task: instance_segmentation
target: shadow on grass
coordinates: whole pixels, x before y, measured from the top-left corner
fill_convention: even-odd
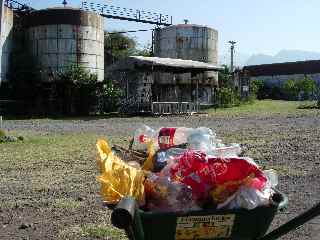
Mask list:
[[[145,117],[150,117],[154,116],[150,113],[146,113],[126,114],[115,112],[111,112],[113,113],[109,113],[97,115],[82,116],[80,115],[69,116],[63,115],[35,115],[31,116],[21,115],[14,116],[14,115],[3,116],[4,121],[5,120],[30,120],[34,119],[35,120],[42,119],[63,120],[80,120],[85,121],[98,120],[105,119],[120,118],[124,118]]]
[[[320,104],[315,103],[312,103],[308,104],[301,104],[299,107],[298,105],[298,109],[320,109]]]

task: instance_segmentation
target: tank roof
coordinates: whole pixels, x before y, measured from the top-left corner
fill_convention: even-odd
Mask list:
[[[177,24],[172,26],[181,27],[208,27],[206,25],[194,24]]]
[[[63,9],[68,10],[80,10],[80,8],[71,7],[67,6],[69,7],[62,7],[56,6],[58,7],[54,7],[46,8],[38,11],[51,10],[59,10]]]
[[[90,26],[98,28],[103,28],[103,17],[98,14],[94,12],[89,11],[85,11],[78,8],[68,7],[52,7],[54,8],[49,8],[35,11],[31,12],[26,18],[26,26],[29,27],[44,25],[54,25],[63,24],[83,26]]]
[[[207,28],[212,30],[217,31],[217,30],[211,27],[205,25],[195,24],[178,24],[176,25],[172,25],[164,28],[162,29],[175,28]]]

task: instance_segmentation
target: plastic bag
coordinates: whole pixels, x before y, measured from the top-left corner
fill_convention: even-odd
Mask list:
[[[219,147],[217,147],[213,149],[209,152],[209,155],[216,156],[214,157],[220,158],[237,157],[241,152],[241,148],[239,144],[234,143],[229,146]]]
[[[152,171],[153,171],[155,167],[154,165],[154,161],[153,161],[155,154],[154,143],[151,141],[147,143],[147,154],[148,156],[145,162],[144,161],[143,170]]]
[[[250,210],[260,206],[266,206],[270,204],[270,201],[274,192],[272,188],[276,187],[278,183],[278,179],[276,171],[271,169],[272,170],[267,170],[263,172],[267,178],[267,182],[265,186],[262,190],[258,190],[258,189],[246,186],[240,186],[237,192],[228,199],[223,203],[217,206],[218,209],[240,209],[242,208]]]
[[[169,177],[158,176],[154,174],[147,178],[145,182],[145,188],[147,207],[149,210],[156,211],[163,211],[161,212],[170,211],[183,211],[200,210],[200,208],[193,199],[192,192],[191,188],[184,184],[177,182],[172,182]]]
[[[264,206],[269,204],[270,202],[271,192],[267,191],[261,191],[251,187],[244,186],[240,186],[240,187],[237,192],[228,199],[223,203],[218,205],[216,209],[246,209],[250,210],[255,208],[259,206]]]
[[[130,166],[113,154],[111,149],[108,144],[105,140],[98,140],[96,145],[98,153],[97,156],[97,163],[100,170],[101,175],[96,178],[101,184],[101,195],[104,200],[109,204],[115,204],[119,202],[123,196],[131,196],[135,198],[141,206],[145,203],[144,186],[144,181],[148,173]]]
[[[194,129],[193,130],[188,137],[187,141],[188,143],[188,147],[190,150],[199,151],[206,153],[207,153],[211,152],[214,147],[215,147],[216,135],[211,129],[203,127],[198,128]]]
[[[154,168],[153,172],[159,173],[158,172],[162,171],[163,168],[165,168],[169,161],[183,155],[187,150],[188,149],[178,148],[169,148],[171,149],[163,150],[159,150],[155,155],[153,160],[154,164]],[[166,174],[166,176],[169,176],[169,174]]]
[[[264,188],[267,180],[260,169],[256,165],[244,158],[229,158],[225,159],[217,158],[209,158],[205,153],[192,151],[188,151],[183,155],[167,166],[170,167],[170,175],[173,180],[181,182],[191,187],[193,192],[194,197],[198,200],[205,200],[211,197],[214,203],[221,203],[225,201],[238,190],[240,186],[245,185],[260,190]],[[164,172],[169,171],[165,167]]]

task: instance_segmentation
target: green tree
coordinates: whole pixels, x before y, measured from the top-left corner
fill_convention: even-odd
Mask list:
[[[75,65],[71,65],[64,71],[59,73],[58,76],[59,80],[63,83],[60,87],[58,98],[62,99],[65,111],[64,112],[68,114],[86,115],[93,111],[98,104],[98,96],[99,88],[101,85],[97,80],[97,75],[92,73],[81,66]]]
[[[79,86],[87,84],[95,84],[97,81],[97,75],[93,73],[81,66],[74,64],[75,65],[71,65],[64,71],[63,71],[58,74],[59,79],[64,81],[66,82],[70,82],[76,85],[77,86]]]
[[[101,95],[102,105],[101,107],[103,112],[113,112],[117,110],[119,106],[120,101],[124,94],[122,90],[116,86],[115,86],[111,80],[107,80],[103,82],[103,87]]]
[[[111,57],[113,62],[126,57],[133,54],[135,52],[137,44],[136,40],[133,38],[131,38],[122,33],[109,33],[105,32],[105,54],[109,57]]]
[[[256,98],[260,99],[262,94],[261,92],[264,87],[264,83],[263,80],[255,79],[253,79],[250,83],[250,99],[256,99]]]
[[[148,44],[144,46],[143,47],[142,49],[136,48],[134,55],[149,57],[152,57],[153,55],[152,48],[151,44]]]
[[[320,88],[318,85],[315,92],[315,95],[317,103],[317,107],[320,108]]]
[[[151,44],[148,44],[142,48],[138,48],[138,43],[135,38],[130,37],[121,32],[111,33],[105,32],[105,57],[106,65],[109,65],[119,60],[127,57],[132,55],[151,56],[152,54],[151,48]]]
[[[283,88],[289,99],[294,100],[298,99],[300,96],[302,100],[306,100],[312,98],[315,94],[317,86],[313,79],[312,79],[308,77],[304,77],[303,79],[297,80],[293,80],[291,79],[285,82]]]
[[[222,87],[231,87],[232,85],[231,73],[229,67],[227,65],[223,65],[223,70],[222,70],[218,72],[219,86]]]
[[[241,102],[240,101],[240,97],[234,90],[229,87],[222,87],[218,89],[217,93],[218,103],[217,105],[221,107],[226,107],[239,106]]]
[[[299,92],[303,93],[302,95],[302,99],[304,100],[309,99],[313,96],[316,90],[316,86],[317,88],[315,81],[311,78],[306,76],[302,79],[296,82]]]
[[[297,80],[290,79],[286,81],[283,86],[284,92],[286,93],[289,100],[293,100],[297,99],[299,93],[299,89],[297,84],[296,81]]]

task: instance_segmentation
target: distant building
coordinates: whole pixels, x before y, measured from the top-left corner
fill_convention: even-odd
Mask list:
[[[303,61],[291,62],[268,64],[247,66],[243,67],[242,71],[242,75],[246,75],[249,79],[249,81],[255,79],[259,79],[264,81],[267,85],[272,86],[281,86],[285,82],[290,79],[297,80],[301,79],[305,77],[309,77],[315,80],[320,87],[320,60],[310,60],[308,61]]]

